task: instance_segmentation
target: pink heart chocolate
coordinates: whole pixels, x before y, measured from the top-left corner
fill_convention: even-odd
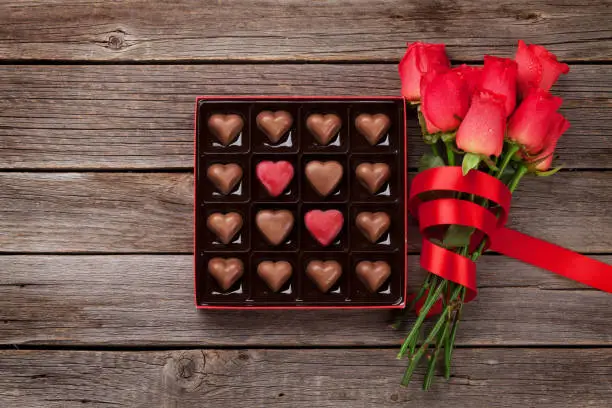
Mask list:
[[[269,193],[271,196],[276,197],[282,194],[292,179],[294,174],[293,166],[289,162],[285,161],[271,162],[273,161],[261,161],[256,167],[256,174],[259,180]]]
[[[337,210],[329,210],[325,211],[317,210],[313,210],[305,213],[304,220],[305,224],[310,233],[321,245],[326,246],[332,242],[341,231],[344,221],[343,214]]]

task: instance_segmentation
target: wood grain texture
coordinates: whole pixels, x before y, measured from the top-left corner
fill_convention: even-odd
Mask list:
[[[454,356],[454,376],[447,382],[438,376],[430,392],[421,392],[417,380],[406,389],[398,385],[406,361],[397,361],[393,350],[324,350],[188,350],[141,352],[62,351],[0,351],[0,393],[5,408],[134,407],[236,407],[343,408],[420,406],[433,408],[455,406],[511,408],[517,406],[600,408],[608,407],[612,397],[612,349],[567,350],[561,349],[459,349]]]
[[[95,169],[99,168],[140,169],[189,168],[193,162],[193,104],[197,95],[206,94],[353,95],[398,95],[399,81],[396,64],[300,65],[171,65],[17,66],[0,66],[0,169]],[[566,99],[562,111],[573,125],[558,144],[558,162],[569,168],[612,168],[612,149],[609,139],[612,129],[608,119],[612,112],[612,86],[609,79],[612,74],[612,65],[574,65],[570,74],[561,78],[553,91]],[[409,165],[415,168],[424,148],[415,119],[409,122]]]
[[[193,303],[192,256],[146,255],[99,256],[40,256],[0,256],[0,344],[82,346],[232,346],[388,346],[399,347],[405,335],[405,330],[398,331],[388,328],[394,313],[382,311],[197,311]],[[457,341],[462,346],[494,345],[612,345],[610,295],[502,256],[485,256],[479,264],[479,297],[466,307]],[[418,256],[409,256],[409,285],[414,290],[425,275],[418,268]],[[612,263],[612,256],[598,256],[603,262]]]
[[[0,56],[10,60],[74,60],[119,61],[197,60],[252,61],[286,60],[297,61],[326,60],[396,60],[404,51],[406,41],[446,42],[452,58],[460,60],[476,60],[486,53],[513,54],[519,38],[544,45],[566,60],[611,60],[612,42],[609,33],[610,8],[607,1],[563,0],[553,2],[524,0],[493,2],[485,0],[437,0],[387,1],[355,0],[336,2],[332,1],[274,0],[208,1],[204,3],[197,0],[166,1],[134,0],[92,3],[84,0],[47,1],[35,0],[11,0],[0,3]]]
[[[188,173],[24,173],[0,173],[0,252],[43,252],[152,253],[156,252],[191,253],[193,246],[193,176]],[[551,178],[530,178],[522,182],[513,200],[509,226],[523,232],[581,252],[609,252],[612,247],[612,212],[612,172],[566,172]],[[421,244],[416,224],[412,221],[409,232],[410,250],[418,250]]]

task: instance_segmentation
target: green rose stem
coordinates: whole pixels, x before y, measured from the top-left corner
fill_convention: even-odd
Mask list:
[[[428,390],[432,384],[437,362],[443,349],[444,353],[444,378],[450,378],[450,370],[453,350],[467,290],[464,286],[455,283],[441,278],[434,274],[428,273],[418,293],[412,301],[408,310],[413,309],[418,301],[426,295],[425,301],[411,330],[403,343],[397,356],[398,360],[408,354],[410,359],[401,382],[404,387],[408,384],[420,362],[430,349],[430,345],[434,346],[433,353],[427,356],[428,364],[423,385],[423,390]],[[435,324],[417,350],[418,340],[425,318],[437,301],[442,301],[443,310]],[[501,162],[496,177],[500,180],[505,170],[520,147],[513,143],[508,143],[508,148],[500,158]],[[508,184],[509,190],[513,192],[522,178],[529,172],[526,164],[520,163]],[[476,250],[469,255],[469,246],[464,246],[456,249],[456,252],[475,261],[481,256],[486,244],[486,239],[483,239]],[[455,165],[455,156],[450,145],[445,143],[448,165]],[[488,200],[483,200],[482,207],[488,207]],[[400,321],[393,326],[399,328]],[[474,201],[475,197],[470,196],[470,201]],[[436,145],[434,150],[439,155]]]

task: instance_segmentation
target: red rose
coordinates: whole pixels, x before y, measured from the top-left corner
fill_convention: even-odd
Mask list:
[[[544,159],[535,166],[535,169],[541,171],[547,171],[551,166],[554,152],[558,141],[562,134],[569,129],[570,123],[559,113],[555,112],[552,115],[549,132],[545,144],[545,148],[536,160],[540,158]]]
[[[450,67],[450,63],[446,55],[444,44],[429,44],[418,42],[408,44],[408,49],[399,64],[399,73],[402,84],[402,95],[411,101],[420,101],[420,85],[421,77],[426,73],[437,68],[446,68]]]
[[[505,103],[504,97],[486,90],[477,90],[474,95],[471,105],[466,115],[457,132],[456,141],[459,148],[467,152],[489,156],[499,156],[502,152],[506,120],[504,103]]]
[[[480,86],[482,88],[497,94],[505,96],[505,108],[506,116],[510,116],[515,108],[516,102],[517,74],[517,65],[515,61],[507,58],[501,58],[485,55],[484,60],[484,66]]]
[[[471,98],[480,83],[483,67],[470,66],[463,64],[459,66],[452,69],[456,72],[466,81],[468,87],[469,93]]]
[[[428,73],[424,75],[421,81],[421,110],[426,122],[428,133],[435,133],[440,131],[447,132],[453,131],[459,126],[469,107],[469,99],[470,97],[467,84],[464,80],[457,72],[450,70],[445,70],[444,72],[434,71]]]
[[[529,88],[537,88],[549,90],[561,74],[566,74],[570,71],[567,64],[558,62],[556,56],[548,51],[545,47],[538,45],[526,45],[524,41],[519,40],[515,60],[518,65],[518,83],[520,92],[524,97],[528,92]]]
[[[552,96],[548,91],[541,89],[533,89],[521,103],[511,117],[508,124],[507,137],[524,146],[529,153],[535,154],[541,151],[545,146],[545,142],[549,132],[550,126],[554,116],[553,114],[558,110],[562,103],[561,97]]]

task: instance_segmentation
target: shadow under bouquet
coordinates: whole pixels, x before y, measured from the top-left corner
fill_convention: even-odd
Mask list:
[[[412,215],[418,219],[423,239],[420,265],[429,272],[408,309],[416,309],[417,317],[399,352],[398,358],[410,358],[401,384],[407,385],[420,362],[426,360],[427,366],[423,387],[428,390],[432,382],[437,364],[442,362],[445,377],[449,379],[452,354],[464,304],[473,299],[477,294],[475,261],[489,248],[591,285],[593,276],[575,276],[575,271],[553,263],[559,258],[583,257],[570,251],[505,228],[512,193],[525,175],[550,176],[560,169],[551,167],[557,141],[571,125],[558,111],[563,99],[548,92],[560,75],[568,73],[569,67],[540,45],[528,45],[520,40],[514,59],[484,56],[484,66],[451,66],[443,44],[411,43],[399,65],[403,95],[417,111],[424,141],[432,150],[421,158],[418,175],[413,179],[408,204]],[[433,326],[422,335],[425,318],[437,316]],[[588,264],[592,271],[609,266]]]

